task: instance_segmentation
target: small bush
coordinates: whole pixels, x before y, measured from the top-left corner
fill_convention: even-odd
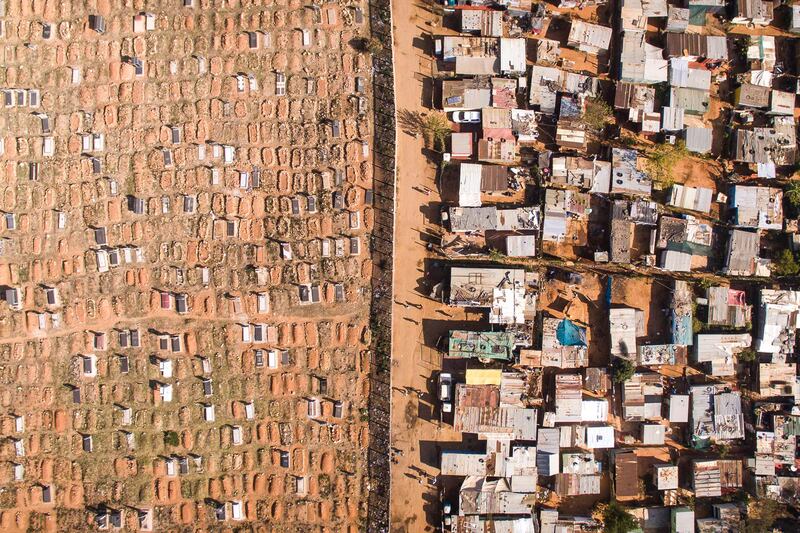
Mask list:
[[[689,156],[689,152],[685,147],[683,141],[677,141],[675,145],[669,144],[659,144],[647,155],[646,170],[652,179],[667,187],[671,186],[674,182],[673,170],[676,164],[683,159]]]
[[[378,39],[374,37],[368,38],[362,38],[357,41],[357,47],[360,51],[376,55],[380,54],[384,49],[383,43]]]
[[[782,249],[773,262],[771,271],[776,275],[781,276],[792,276],[797,275],[800,270],[800,265],[798,265],[795,255],[790,249]]]
[[[502,261],[506,256],[501,251],[494,248],[492,248],[489,252],[489,256],[491,260],[498,262]]]
[[[639,524],[635,517],[631,514],[623,507],[619,505],[615,500],[607,504],[601,504],[602,508],[598,508],[599,513],[599,517],[603,524],[603,531],[606,533],[627,533],[639,528]]]
[[[738,353],[738,357],[739,361],[744,362],[751,362],[755,361],[757,356],[756,351],[752,348],[746,348]]]
[[[610,105],[600,98],[591,98],[586,100],[586,105],[583,117],[583,121],[592,132],[600,132],[605,126],[613,121],[613,110]]]
[[[784,193],[786,197],[790,204],[796,208],[800,208],[800,180],[792,180],[786,187]]]
[[[179,436],[177,432],[169,430],[164,432],[164,437],[163,437],[165,445],[172,446],[179,446]]]

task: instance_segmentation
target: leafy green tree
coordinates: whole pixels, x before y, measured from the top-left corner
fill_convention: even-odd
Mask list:
[[[795,255],[790,249],[782,249],[772,264],[772,272],[779,276],[792,276],[797,275],[800,270],[800,265],[798,265]]]
[[[745,520],[745,524],[743,529],[745,533],[761,533],[771,531],[776,521],[781,518],[785,518],[789,516],[785,505],[773,499],[767,498],[752,499],[748,504],[747,516]]]
[[[445,143],[447,136],[451,131],[451,125],[446,115],[439,112],[432,112],[421,118],[421,126],[423,131],[432,140],[434,149],[441,151],[444,149]]]
[[[639,524],[635,517],[628,512],[625,508],[620,506],[617,502],[613,501],[602,507],[600,518],[603,524],[603,529],[604,533],[627,533],[639,528]]]
[[[746,348],[738,353],[738,357],[739,361],[744,362],[751,362],[755,361],[757,356],[756,351],[752,348]]]
[[[647,156],[647,161],[645,165],[647,172],[653,180],[661,183],[667,186],[671,186],[674,182],[673,171],[676,164],[683,159],[689,156],[688,152],[683,141],[677,141],[675,145],[667,143],[656,145],[654,149],[649,152]]]
[[[788,201],[796,208],[800,208],[800,180],[792,180],[786,187],[784,193]]]
[[[583,119],[584,123],[588,126],[591,131],[596,132],[602,130],[605,126],[613,121],[613,110],[609,104],[600,98],[591,98],[586,100],[586,104]]]
[[[616,356],[612,362],[611,366],[612,374],[612,378],[615,383],[621,383],[631,378],[635,371],[635,365],[630,360]]]

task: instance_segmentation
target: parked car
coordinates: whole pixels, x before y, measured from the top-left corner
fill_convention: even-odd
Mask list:
[[[452,113],[452,121],[456,123],[480,123],[481,119],[481,111],[456,111]]]
[[[452,408],[452,389],[453,383],[451,374],[446,372],[439,373],[439,400],[442,401],[442,408],[443,412],[451,412]]]

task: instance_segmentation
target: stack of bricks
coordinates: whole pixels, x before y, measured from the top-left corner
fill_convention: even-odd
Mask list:
[[[366,36],[364,0],[320,1],[282,0],[0,1],[2,29],[0,80],[0,212],[0,400],[3,439],[0,444],[0,531],[118,529],[162,531],[183,526],[200,530],[241,523],[272,531],[357,531],[365,520],[369,330],[371,198],[371,73],[369,56],[352,48],[352,40]]]

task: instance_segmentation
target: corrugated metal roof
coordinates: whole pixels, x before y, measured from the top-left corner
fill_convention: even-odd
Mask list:
[[[710,90],[711,82],[711,72],[705,69],[694,68],[690,68],[688,59],[680,58],[671,58],[669,65],[669,81],[671,86],[678,87],[684,87],[705,90]]]
[[[574,374],[563,374],[556,376],[555,383],[555,392],[556,422],[581,422],[582,379],[580,375]]]
[[[615,495],[619,497],[637,497],[639,493],[638,461],[635,452],[631,451],[617,452],[614,457],[615,467]]]
[[[694,469],[693,484],[696,497],[718,497],[722,494],[721,489],[720,472],[717,461],[694,461]]]
[[[611,343],[611,354],[617,356],[629,358],[635,356],[637,352],[636,347],[636,310],[632,308],[615,308],[609,310],[609,316]]]
[[[612,28],[585,22],[578,19],[572,20],[568,39],[568,43],[572,46],[576,46],[582,51],[590,53],[596,53],[602,50],[608,50],[612,35]]]
[[[757,260],[760,244],[760,238],[758,233],[740,230],[733,230],[730,237],[724,270],[725,274],[747,276],[755,274],[756,269],[756,258]]]
[[[671,189],[670,199],[669,204],[673,206],[705,213],[709,213],[713,192],[711,189],[700,187],[701,188],[690,187],[679,184],[674,184]]]
[[[683,108],[687,113],[703,115],[708,109],[709,101],[709,92],[705,90],[683,87],[673,87],[670,91],[670,106]]]
[[[440,469],[442,475],[465,476],[485,476],[491,474],[487,472],[486,453],[478,453],[454,451],[442,451],[441,456],[441,464]]]
[[[613,448],[615,444],[614,439],[614,428],[611,426],[599,426],[595,427],[586,427],[586,446],[591,449],[606,448]]]
[[[473,155],[473,133],[465,133],[451,133],[451,150],[453,157],[469,157]]]
[[[510,257],[534,257],[536,254],[536,235],[521,235],[519,236],[508,236],[506,239],[506,254]]]
[[[674,250],[664,250],[661,255],[661,268],[674,272],[687,272],[691,271],[692,254]]]
[[[524,73],[526,70],[526,39],[522,38],[500,38],[500,71],[506,73]]]
[[[689,416],[689,395],[672,395],[669,399],[669,421],[672,423],[684,423],[688,422]]]
[[[707,50],[705,57],[712,60],[728,60],[729,57],[728,50],[727,36],[706,36]]]
[[[661,118],[661,128],[667,131],[678,131],[683,129],[685,122],[685,109],[678,107],[672,107],[668,106],[663,108]]]
[[[690,151],[697,153],[707,153],[711,151],[712,145],[712,128],[694,127],[688,127],[686,130],[686,148]],[[710,203],[710,194],[709,195],[709,205]],[[710,191],[710,189],[703,189]],[[707,210],[703,212],[708,212]]]

